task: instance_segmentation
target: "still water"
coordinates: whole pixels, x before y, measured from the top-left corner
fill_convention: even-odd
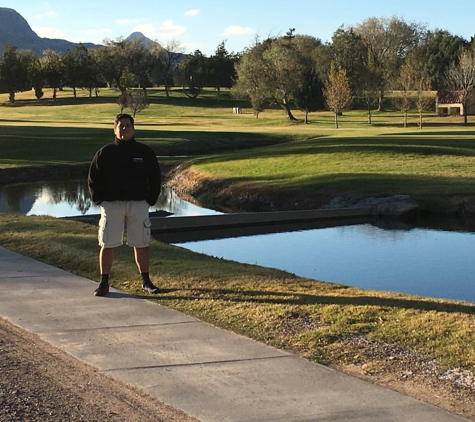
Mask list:
[[[240,262],[282,269],[304,277],[326,281],[336,282],[362,288],[413,294],[417,295],[475,302],[475,234],[471,233],[423,229],[399,230],[387,230],[368,224],[357,225],[225,239],[183,243],[177,244],[193,251]]]
[[[17,213],[27,215],[48,215],[56,217],[65,217],[83,215],[100,214],[100,209],[91,200],[87,188],[86,180],[75,180],[71,181],[43,182],[8,185],[0,188],[0,213]],[[183,200],[170,189],[164,188],[155,206],[151,207],[149,211],[163,210],[171,213],[175,216],[188,215],[202,215],[217,214],[218,212],[200,207]]]
[[[277,268],[308,278],[340,283],[364,288],[475,302],[475,234],[467,231],[451,231],[417,228],[388,230],[368,224],[346,226],[200,241],[174,244],[197,252],[245,263]],[[19,213],[30,215],[46,214],[59,217],[100,213],[99,209],[90,201],[84,181],[11,185],[0,189],[0,212]],[[164,210],[172,213],[176,216],[217,214],[217,212],[199,207],[181,199],[169,189],[165,189],[152,210]]]

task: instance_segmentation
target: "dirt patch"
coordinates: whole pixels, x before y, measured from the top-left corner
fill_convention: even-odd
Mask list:
[[[475,372],[460,368],[451,370],[444,370],[432,359],[414,351],[382,343],[369,340],[364,336],[356,336],[344,341],[344,344],[338,344],[338,350],[345,350],[345,355],[350,356],[355,362],[336,369],[357,377],[399,392],[406,395],[432,404],[471,419],[475,420]]]
[[[21,329],[0,317],[0,421],[10,422],[75,421],[101,422],[106,421],[128,421],[132,422],[161,421],[197,422],[197,420],[134,387],[125,384],[99,372],[94,368],[77,360],[59,349],[43,341],[37,336]],[[357,362],[336,369],[365,380],[432,404],[471,419],[475,420],[475,373],[461,370],[443,371],[433,361],[415,353],[368,340],[360,336],[345,341],[346,353],[355,355]]]
[[[41,340],[38,336],[22,330],[0,317],[0,421],[10,422],[81,421],[95,422],[114,421],[142,422],[149,421],[165,421],[196,422],[197,420],[166,404],[138,389],[121,382],[99,372],[94,368],[76,359],[57,348]]]

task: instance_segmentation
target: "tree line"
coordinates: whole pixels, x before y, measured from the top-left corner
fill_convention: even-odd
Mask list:
[[[184,55],[179,41],[172,41],[162,47],[159,43],[142,38],[128,39],[119,38],[116,40],[105,40],[103,46],[90,49],[79,43],[72,51],[62,53],[51,50],[44,51],[41,57],[36,55],[30,50],[19,50],[11,44],[4,49],[0,63],[0,92],[8,93],[10,102],[15,102],[15,93],[33,89],[37,98],[41,99],[44,95],[43,88],[48,87],[53,89],[53,99],[56,99],[57,90],[66,86],[72,88],[75,96],[78,88],[87,89],[91,98],[102,87],[115,87],[123,94],[131,88],[141,88],[145,93],[147,88],[155,86],[164,86],[168,98],[170,94],[170,88],[182,83],[184,92],[191,97],[196,97],[204,86],[214,86],[219,93],[221,87],[231,88],[234,78],[234,64],[238,58],[227,52],[224,42],[220,43],[212,56],[206,58],[198,49],[193,55]]]
[[[356,103],[367,108],[369,124],[372,118],[372,109],[382,111],[389,96],[393,104],[407,116],[407,111],[412,108],[418,109],[422,127],[422,112],[434,104],[433,92],[447,90],[459,92],[466,122],[468,106],[475,83],[475,43],[473,37],[470,41],[444,30],[430,30],[424,25],[395,17],[385,18],[370,17],[357,25],[337,28],[330,42],[325,43],[313,36],[296,34],[292,27],[285,35],[254,40],[244,51],[236,54],[227,51],[225,41],[219,44],[214,53],[208,57],[197,50],[192,54],[184,55],[179,41],[173,41],[162,47],[159,43],[140,39],[105,40],[104,46],[89,50],[80,44],[73,50],[63,54],[47,49],[41,58],[26,50],[18,50],[12,45],[7,46],[0,62],[0,91],[9,93],[10,102],[14,101],[16,92],[34,89],[37,98],[43,97],[43,87],[53,88],[53,98],[62,86],[88,89],[91,97],[102,86],[117,87],[123,95],[131,88],[142,88],[145,96],[147,87],[163,86],[168,98],[171,87],[180,86],[189,98],[196,98],[204,87],[215,87],[219,101],[220,88],[230,88],[234,96],[249,99],[256,117],[267,108],[278,106],[283,109],[288,119],[293,120],[292,106],[303,111],[307,123],[308,113],[324,109],[334,111],[336,128],[339,114]]]

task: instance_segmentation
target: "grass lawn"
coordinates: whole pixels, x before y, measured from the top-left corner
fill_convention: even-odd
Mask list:
[[[203,99],[189,100],[176,91],[168,101],[161,92],[151,92],[151,105],[136,117],[137,138],[153,147],[162,162],[188,160],[195,169],[212,177],[232,179],[236,184],[312,189],[318,192],[346,191],[370,195],[408,194],[414,197],[432,195],[471,195],[475,190],[475,180],[472,169],[475,163],[475,129],[473,125],[463,126],[461,117],[437,117],[430,114],[424,117],[423,129],[417,127],[417,114],[411,115],[408,128],[403,128],[402,117],[398,112],[374,113],[372,126],[366,123],[365,111],[347,111],[340,119],[340,129],[334,129],[331,112],[310,113],[310,125],[287,121],[281,110],[271,110],[261,113],[258,119],[254,117],[251,109],[242,105],[243,115],[232,114],[232,106],[239,102],[224,94],[218,103],[213,92],[208,92]],[[16,104],[8,105],[6,94],[0,95],[2,130],[0,134],[0,168],[56,164],[88,163],[96,150],[112,138],[111,122],[120,109],[114,102],[116,92],[108,90],[89,100],[82,91],[79,98],[73,100],[71,91],[60,91],[56,103],[47,97],[40,101],[34,101],[32,93],[19,94]],[[295,115],[303,119],[303,114],[296,111]]]
[[[217,104],[211,91],[201,101],[182,98],[177,91],[168,101],[159,91],[151,94],[152,104],[136,118],[137,138],[152,146],[162,162],[187,160],[197,170],[216,177],[233,179],[237,184],[268,185],[287,188],[344,191],[383,195],[399,193],[414,195],[471,195],[475,190],[473,171],[475,152],[474,127],[462,125],[462,118],[426,116],[422,130],[416,126],[417,116],[412,115],[408,129],[402,127],[402,116],[396,113],[374,113],[372,126],[367,125],[364,111],[349,111],[340,118],[340,129],[333,128],[333,116],[326,112],[311,114],[309,125],[286,121],[281,110],[266,111],[256,120],[248,107],[226,96]],[[342,368],[356,365],[368,375],[390,376],[397,366],[395,359],[405,368],[412,369],[402,356],[417,354],[419,361],[434,362],[441,372],[456,368],[473,373],[475,369],[475,304],[423,298],[399,294],[371,291],[301,278],[281,271],[216,259],[153,241],[150,250],[153,281],[165,289],[165,294],[150,299],[222,327],[275,346],[288,349],[308,359]],[[56,103],[50,100],[34,101],[31,93],[18,94],[15,105],[6,104],[7,95],[0,95],[0,170],[14,167],[87,164],[100,146],[112,140],[112,121],[119,108],[113,101],[117,93],[104,90],[98,98],[88,99],[83,92],[78,100],[72,99],[69,91],[60,92]],[[51,218],[0,214],[0,245],[91,279],[98,280],[96,228],[85,224]],[[112,285],[127,292],[140,295],[137,273],[129,248],[118,248],[112,274]],[[374,356],[368,348],[361,348],[361,340],[381,351],[390,349],[392,354]],[[231,108],[238,103],[243,109],[243,115],[234,115]],[[297,110],[295,116],[304,119]]]

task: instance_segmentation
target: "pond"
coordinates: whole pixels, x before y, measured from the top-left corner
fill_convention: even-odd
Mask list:
[[[64,217],[96,214],[100,213],[100,209],[91,200],[87,188],[86,180],[73,180],[71,181],[45,182],[25,183],[3,186],[0,190],[0,212],[7,213],[17,213],[27,215],[48,215],[56,217]],[[150,211],[163,210],[172,213],[176,216],[187,215],[202,215],[217,214],[218,212],[200,207],[183,200],[170,189],[164,188],[155,206],[151,207]]]
[[[178,243],[173,243],[196,252],[240,262],[282,269],[303,277],[364,288],[475,302],[475,265],[473,257],[475,249],[475,234],[465,229],[448,230],[414,227],[389,229],[370,224],[356,224],[345,226],[217,239]],[[0,189],[0,212],[20,213],[29,215],[44,214],[59,217],[100,213],[99,209],[90,201],[85,181],[23,184],[6,186]],[[177,216],[218,214],[216,212],[190,203],[181,199],[169,189],[165,189],[152,210],[165,210]]]
[[[240,262],[275,268],[280,268],[300,276],[325,281],[340,283],[361,288],[406,293],[423,296],[461,300],[475,302],[475,264],[474,259],[475,233],[415,228],[408,230],[394,229],[388,230],[369,224],[359,224],[319,229],[183,243],[178,245],[196,252]]]

